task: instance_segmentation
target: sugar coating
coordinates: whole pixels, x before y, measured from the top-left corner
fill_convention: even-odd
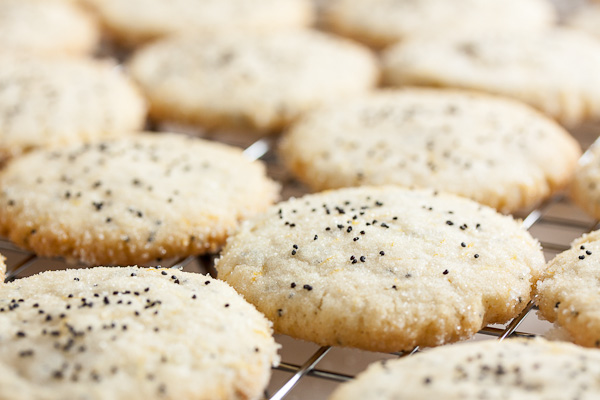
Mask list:
[[[0,72],[0,161],[38,147],[61,146],[89,139],[121,136],[141,129],[145,121],[146,107],[142,96],[130,81],[110,62],[102,62],[76,58],[27,58],[2,56]]]
[[[592,146],[581,159],[579,167],[576,171],[570,186],[570,195],[576,204],[588,213],[596,218],[600,218],[600,147],[596,146]]]
[[[337,103],[309,114],[292,127],[282,140],[280,148],[283,160],[294,173],[314,190],[365,185],[398,184],[405,186],[429,187],[462,195],[505,212],[512,212],[522,207],[532,205],[566,185],[574,172],[581,151],[577,142],[560,126],[534,110],[518,102],[469,92],[421,89],[383,91],[351,100]]]
[[[573,241],[570,249],[558,255],[548,263],[548,266],[541,277],[537,289],[538,295],[536,299],[542,317],[566,329],[575,343],[589,347],[600,347],[600,267],[598,261],[600,254],[600,231],[594,231]]]
[[[151,113],[155,118],[199,124],[209,128],[242,128],[265,132],[275,131],[284,127],[304,112],[326,102],[365,92],[374,86],[378,77],[378,68],[374,56],[368,49],[346,40],[314,31],[305,30],[267,35],[244,35],[232,33],[209,37],[197,36],[167,39],[148,46],[135,54],[130,64],[132,76],[139,82],[151,104]]]
[[[427,85],[439,87],[456,87],[478,90],[516,98],[535,107],[566,124],[575,124],[587,119],[600,117],[600,75],[596,73],[600,67],[600,43],[589,36],[572,30],[556,28],[526,35],[496,32],[482,33],[475,36],[445,34],[436,36],[435,40],[423,37],[410,40],[391,47],[383,56],[384,81],[393,85]]]
[[[94,20],[74,3],[62,0],[1,0],[0,5],[0,47],[3,53],[23,52],[44,55],[85,55],[93,52],[99,40],[99,30]]]
[[[600,38],[600,3],[595,4],[587,4],[579,9],[567,18],[566,23],[570,27],[581,30],[595,36],[595,37]]]
[[[472,201],[447,194],[437,194],[424,190],[410,190],[389,186],[340,189],[289,200],[275,205],[265,213],[244,223],[236,234],[229,239],[216,265],[219,278],[228,282],[272,321],[276,331],[323,345],[350,346],[376,351],[408,350],[416,346],[434,346],[467,338],[489,323],[504,322],[518,314],[528,302],[544,263],[538,243],[511,218]]]
[[[132,45],[170,35],[186,33],[204,35],[208,33],[221,31],[276,32],[292,28],[305,27],[313,22],[314,12],[311,0],[171,0],[167,1],[145,0],[83,0],[88,3],[116,39],[128,45]]]
[[[417,36],[434,32],[458,31],[473,35],[492,30],[499,31],[511,31],[523,33],[548,28],[555,21],[555,13],[550,3],[538,0],[515,0],[505,1],[469,0],[448,1],[442,0],[333,0],[326,3],[324,15],[324,23],[327,28],[339,34],[351,37],[375,47],[382,47]]]
[[[237,148],[177,134],[139,134],[125,138],[66,146],[60,149],[33,152],[11,162],[0,175],[0,233],[18,245],[44,256],[60,256],[93,264],[123,264],[144,263],[158,258],[193,255],[216,251],[240,220],[266,209],[278,197],[278,185],[267,178],[262,163],[248,161]]]
[[[441,398],[451,400],[473,400],[477,399],[500,400],[574,399],[589,400],[597,398],[600,394],[600,381],[596,378],[600,372],[600,352],[579,347],[568,343],[552,342],[537,338],[533,339],[511,339],[500,342],[493,340],[460,344],[434,349],[405,358],[373,364],[355,380],[339,386],[328,400],[376,399],[381,400],[404,399],[428,399]]]
[[[46,272],[32,277],[20,279],[0,287],[0,398],[5,399],[162,399],[259,399],[269,379],[271,365],[278,363],[277,348],[271,334],[271,324],[229,286],[222,282],[200,274],[186,273],[175,269],[109,268],[100,268]]]

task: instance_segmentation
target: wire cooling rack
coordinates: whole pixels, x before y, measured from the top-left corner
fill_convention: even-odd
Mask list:
[[[332,347],[320,347],[314,344],[295,340],[286,336],[277,335],[276,339],[282,346],[280,353],[283,361],[274,369],[272,379],[264,395],[266,400],[325,399],[336,386],[351,379],[370,363],[381,359],[409,356],[420,350],[416,348],[409,352],[387,354]],[[559,194],[535,209],[514,216],[523,220],[523,226],[541,242],[547,260],[567,249],[572,240],[599,227],[598,221],[592,219],[572,204],[565,195]],[[7,257],[7,282],[45,270],[84,267],[80,265],[66,264],[63,260],[42,258],[16,247],[6,240],[0,238],[0,252]],[[508,337],[530,337],[546,333],[553,326],[538,319],[533,304],[529,303],[521,314],[505,325],[493,325],[483,328],[476,336],[474,340],[494,338],[501,340]],[[253,159],[262,158],[267,164],[270,176],[283,184],[283,198],[300,195],[307,192],[305,188],[289,176],[279,164],[273,150],[274,139],[258,139],[248,146],[244,145],[246,155]],[[184,269],[191,272],[216,274],[213,267],[214,255],[161,261],[161,265]],[[234,135],[230,138],[219,138],[223,141],[240,146],[239,137]],[[584,148],[596,137],[588,134],[588,138],[579,138]]]

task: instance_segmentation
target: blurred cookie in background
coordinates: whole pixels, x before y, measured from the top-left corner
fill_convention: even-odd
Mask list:
[[[35,148],[61,145],[98,138],[118,136],[140,130],[145,122],[146,112],[145,101],[131,81],[112,62],[70,58],[44,58],[0,56],[1,67],[0,72],[0,162]]]
[[[367,92],[375,86],[380,75],[376,58],[368,48],[345,39],[311,30],[298,30],[275,34],[250,34],[230,33],[211,36],[190,36],[169,38],[150,44],[135,53],[128,65],[133,78],[139,83],[150,104],[151,117],[155,119],[195,124],[208,129],[239,129],[267,134],[283,129],[303,113],[327,102]]]
[[[7,53],[30,53],[40,55],[55,55],[59,54],[78,55],[89,55],[95,51],[99,41],[99,27],[93,18],[73,1],[55,0],[1,0],[0,5],[0,54]]]
[[[308,26],[313,22],[314,16],[313,6],[311,0],[151,0],[83,0],[95,11],[105,27],[115,40],[123,44],[130,46],[169,35],[185,33],[205,34],[217,31],[271,32]]]
[[[525,102],[567,125],[575,125],[587,120],[600,119],[600,42],[586,34],[564,28],[523,35],[512,32],[490,32],[477,35],[450,34],[421,37],[405,41],[389,48],[383,55],[384,80],[387,84],[395,86],[413,85],[464,88],[497,94],[515,98]]]
[[[539,30],[547,27],[555,22],[555,12],[550,2],[542,0],[458,0],[451,1],[443,0],[332,0],[323,3],[321,20],[325,28],[378,48],[417,36],[434,32],[461,32],[475,35],[481,32],[496,31],[522,32]]]

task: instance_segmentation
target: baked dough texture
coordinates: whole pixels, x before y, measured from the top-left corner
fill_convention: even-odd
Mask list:
[[[10,56],[3,54],[0,58],[1,67],[0,72],[0,162],[35,148],[68,145],[72,143],[99,138],[116,137],[132,133],[142,128],[146,118],[146,107],[144,99],[132,82],[111,62],[90,60],[78,58],[49,58]]]
[[[550,342],[540,338],[532,339],[509,339],[501,342],[492,340],[460,344],[434,349],[402,359],[373,364],[355,380],[338,387],[328,400],[376,399],[381,400],[403,399],[426,400],[432,399],[465,400],[487,399],[496,400],[579,399],[591,400],[600,396],[600,384],[597,377],[600,372],[600,351],[582,348],[565,342]]]
[[[189,36],[166,39],[143,48],[136,53],[130,63],[131,74],[140,85],[151,104],[151,116],[156,119],[196,124],[209,128],[253,130],[262,133],[275,132],[285,127],[303,113],[325,103],[363,93],[373,88],[378,79],[379,71],[375,57],[367,48],[347,40],[315,31],[302,30],[271,35],[230,33],[208,37]]]
[[[259,399],[269,379],[271,366],[278,363],[277,344],[273,341],[271,324],[227,284],[204,275],[183,272],[176,269],[146,269],[134,267],[111,268],[101,267],[82,270],[49,271],[0,286],[0,398],[8,400],[33,399],[205,399]]]
[[[348,346],[377,351],[409,350],[416,346],[435,346],[468,338],[489,323],[503,323],[514,317],[526,306],[544,264],[539,244],[515,220],[470,200],[447,194],[436,194],[428,190],[411,190],[388,186],[339,189],[301,197],[277,204],[265,213],[243,223],[239,231],[229,239],[216,264],[219,278],[228,282],[272,321],[276,331],[323,345]]]
[[[97,47],[100,37],[99,28],[94,19],[79,7],[74,1],[54,0],[1,0],[0,5],[0,48],[2,53],[30,53],[44,56],[53,55],[69,55],[78,56],[91,54]]]
[[[538,294],[536,301],[539,306],[540,316],[565,328],[576,343],[588,347],[600,347],[600,268],[596,259],[600,254],[600,231],[594,231],[575,240],[572,244],[570,249],[558,255],[548,263],[548,267],[542,275],[538,284]]]
[[[515,98],[531,105],[567,125],[574,125],[586,120],[600,118],[600,76],[597,72],[600,68],[600,42],[588,35],[565,28],[556,28],[526,35],[503,32],[490,32],[477,35],[446,34],[433,37],[421,37],[403,42],[388,49],[383,56],[384,81],[392,85],[418,85],[463,88],[482,91]]]
[[[351,186],[393,184],[418,187],[429,187],[461,195],[506,212],[513,212],[521,208],[532,206],[565,186],[574,174],[581,151],[579,144],[559,125],[542,114],[519,102],[477,93],[451,90],[411,89],[382,91],[337,103],[309,114],[291,127],[282,140],[280,147],[281,158],[291,171],[314,191]]]
[[[496,31],[525,33],[544,29],[550,27],[556,18],[555,12],[549,2],[541,0],[508,0],[500,1],[478,0],[456,0],[452,1],[440,0],[330,0],[324,4],[323,22],[326,28],[344,36],[348,36],[377,48],[384,47],[398,42],[434,32],[461,32],[471,35],[476,35],[483,32]]]
[[[570,196],[577,205],[585,211],[596,218],[600,218],[600,146],[594,145],[588,149],[582,158],[572,180],[570,187]]]
[[[126,0],[83,0],[89,4],[115,39],[126,45],[133,45],[175,34],[187,34],[202,35],[222,31],[234,31],[274,33],[284,30],[309,26],[314,20],[314,10],[311,0]]]
[[[117,139],[67,146],[57,149],[34,152],[13,160],[0,174],[0,233],[18,245],[42,256],[60,256],[93,264],[140,264],[167,257],[180,257],[216,251],[241,220],[264,210],[278,198],[279,186],[266,177],[262,162],[247,160],[238,148],[182,135],[147,133]]]

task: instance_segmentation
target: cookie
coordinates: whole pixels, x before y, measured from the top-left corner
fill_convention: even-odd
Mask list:
[[[560,126],[529,107],[515,101],[467,92],[429,89],[408,89],[392,91],[383,91],[344,102],[340,102],[312,113],[293,126],[283,139],[280,147],[282,158],[292,172],[315,191],[349,186],[395,184],[406,186],[430,187],[464,196],[506,212],[532,205],[564,186],[573,174],[581,151],[577,142]]]
[[[0,6],[0,49],[4,53],[22,52],[43,55],[83,55],[92,53],[96,49],[99,39],[99,29],[94,20],[74,3],[62,0],[1,0]]]
[[[600,317],[597,312],[600,305],[600,267],[596,259],[600,254],[600,231],[595,231],[575,240],[572,244],[570,249],[558,255],[548,263],[548,267],[542,275],[538,284],[538,295],[536,301],[538,303],[541,317],[553,322],[566,329],[575,343],[589,347],[600,347]]]
[[[133,45],[174,34],[185,33],[203,35],[217,31],[276,32],[288,29],[307,26],[312,23],[314,11],[310,0],[176,0],[166,1],[144,0],[85,0],[97,14],[105,26],[115,39],[127,45]]]
[[[106,137],[115,137],[141,129],[145,121],[146,108],[144,99],[134,86],[112,63],[81,59],[0,57],[1,66],[0,71],[0,162],[37,147],[61,146],[80,141]]]
[[[417,85],[443,87],[457,87],[483,91],[515,98],[525,102],[566,124],[576,124],[586,120],[600,117],[600,76],[597,72],[600,68],[600,43],[587,35],[570,30],[556,29],[528,35],[492,32],[480,34],[476,36],[456,35],[449,34],[432,38],[416,38],[391,47],[383,56],[384,79],[390,85]]]
[[[388,46],[397,42],[432,32],[460,31],[472,35],[490,31],[502,31],[523,32],[539,30],[549,27],[556,17],[550,2],[537,0],[512,0],[508,1],[462,0],[449,2],[442,0],[333,0],[326,3],[323,15],[323,22],[326,28],[344,36],[348,36],[377,48]]]
[[[37,151],[13,160],[0,174],[0,234],[22,247],[43,256],[60,256],[93,264],[141,264],[159,258],[193,255],[216,251],[240,220],[265,209],[278,197],[278,185],[267,178],[263,164],[247,160],[237,148],[176,134],[140,134],[118,139],[66,146],[60,149]]]
[[[339,189],[292,199],[274,206],[267,212],[244,223],[236,234],[230,238],[216,263],[219,278],[228,282],[272,321],[277,332],[324,345],[348,346],[377,351],[395,351],[411,349],[416,346],[434,346],[470,337],[488,323],[503,323],[515,316],[526,306],[544,263],[538,243],[513,219],[470,200],[447,194],[438,194],[428,190],[411,190],[390,186]]]
[[[278,362],[277,347],[271,334],[271,324],[229,286],[208,276],[169,269],[145,269],[134,267],[112,268],[100,267],[91,269],[44,272],[35,276],[18,280],[0,287],[0,397],[4,399],[162,399],[259,399],[269,379],[271,365]]]
[[[600,352],[596,350],[585,350],[569,343],[553,342],[538,338],[534,339],[511,339],[503,341],[483,341],[449,346],[420,353],[409,357],[373,364],[355,380],[339,386],[328,400],[376,399],[381,400],[404,399],[459,399],[466,400],[485,399],[489,400],[528,399],[594,399],[600,395],[600,384],[597,377],[600,372]]]
[[[275,35],[244,35],[232,33],[211,37],[170,38],[147,47],[135,54],[130,64],[131,75],[139,82],[150,102],[152,116],[156,119],[198,124],[208,128],[243,128],[265,133],[281,129],[304,112],[326,102],[365,92],[375,85],[378,75],[378,68],[373,54],[367,49],[343,39],[308,30],[282,33]]]
[[[595,145],[590,147],[581,160],[570,185],[570,196],[575,203],[589,214],[596,218],[600,218],[600,146]]]
[[[568,16],[567,20],[565,21],[567,25],[575,29],[579,29],[597,37],[600,38],[600,3],[595,4],[589,4],[579,9],[573,14]]]

